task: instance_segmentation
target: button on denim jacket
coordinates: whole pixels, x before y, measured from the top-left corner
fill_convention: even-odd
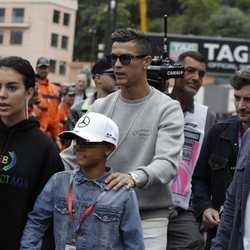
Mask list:
[[[54,234],[56,249],[60,250],[65,249],[66,243],[72,239],[73,233],[79,225],[85,210],[95,201],[106,185],[104,182],[107,176],[111,174],[111,169],[106,167],[106,174],[95,181],[90,181],[82,174],[80,170],[66,171],[54,174],[49,181],[37,199],[33,211],[29,214],[21,242],[21,249],[40,249],[41,245],[41,240],[46,230],[50,224],[51,218],[53,218],[54,230]],[[109,190],[96,204],[90,215],[82,222],[77,236],[76,249],[87,249],[91,250],[108,249],[112,249],[116,250],[123,249],[140,250],[144,249],[143,235],[141,225],[136,196],[133,190],[128,190],[124,187],[117,191]],[[72,201],[72,205],[73,219],[70,218],[68,211],[68,192],[71,176],[73,176],[72,189],[73,196]]]

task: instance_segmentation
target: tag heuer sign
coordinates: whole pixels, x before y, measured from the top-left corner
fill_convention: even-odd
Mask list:
[[[168,57],[173,60],[176,61],[179,54],[185,51],[192,50],[198,51],[202,53],[205,57],[207,61],[207,72],[221,74],[225,75],[234,73],[236,69],[243,68],[250,65],[250,40],[243,39],[215,37],[196,36],[190,35],[176,35],[170,34],[167,38]],[[161,56],[163,53],[163,37],[163,33],[147,33],[152,43],[152,56]]]

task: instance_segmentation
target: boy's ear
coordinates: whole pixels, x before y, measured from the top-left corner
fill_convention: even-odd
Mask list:
[[[106,149],[105,154],[107,158],[115,149],[116,148],[115,145],[114,145],[110,143],[106,143]]]

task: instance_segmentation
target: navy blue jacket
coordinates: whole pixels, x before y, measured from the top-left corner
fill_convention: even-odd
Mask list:
[[[216,237],[213,241],[211,250],[227,249],[230,250],[243,250],[244,221],[246,204],[248,198],[250,187],[250,129],[248,129],[243,138],[241,149],[238,157],[236,171],[232,183],[228,189],[226,199],[222,216],[221,220]]]
[[[239,121],[237,117],[215,124],[211,129],[208,135],[207,141],[201,152],[200,156],[193,175],[192,181],[193,203],[194,213],[197,220],[201,220],[203,212],[208,208],[213,208],[219,211],[224,202],[226,191],[232,180],[237,158],[239,147],[238,142]],[[217,229],[208,230],[208,237],[207,244],[210,245],[210,239],[214,237]]]

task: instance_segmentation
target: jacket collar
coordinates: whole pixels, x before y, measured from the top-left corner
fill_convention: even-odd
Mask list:
[[[238,132],[240,124],[240,122],[238,118],[239,117],[234,117],[236,118],[232,118],[230,123],[230,120],[229,119],[230,124],[220,136],[222,138],[226,140],[232,141],[233,142],[237,141],[238,143]]]
[[[111,168],[109,167],[105,167],[105,174],[97,179],[92,181],[99,186],[102,190],[106,187],[106,185],[108,184],[104,183],[104,181],[112,172]],[[87,181],[91,181],[89,179],[84,176],[80,169],[81,168],[77,169],[76,174],[75,172],[74,182],[78,185]]]

